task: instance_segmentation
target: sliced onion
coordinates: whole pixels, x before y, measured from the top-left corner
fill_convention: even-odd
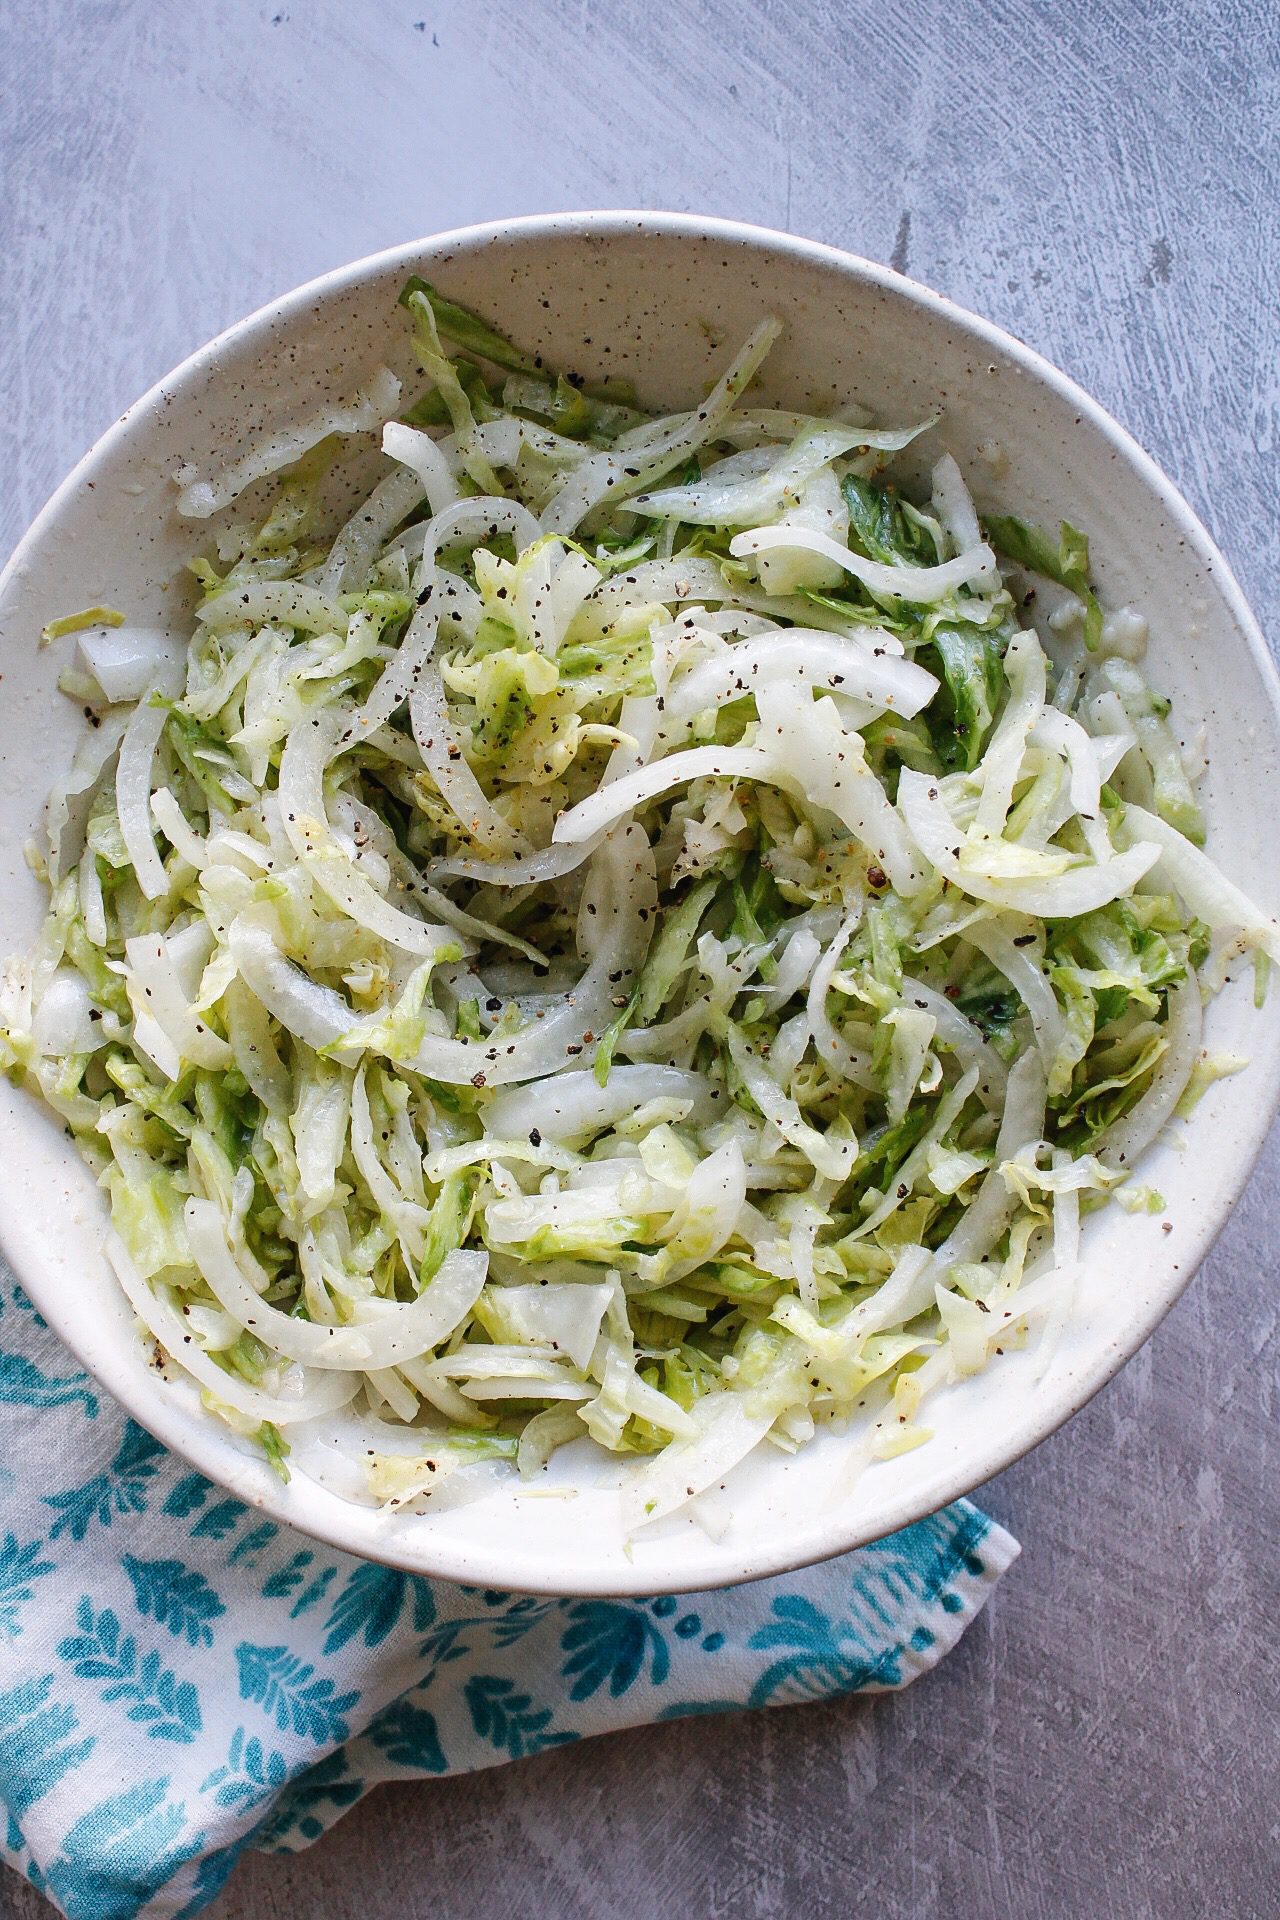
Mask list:
[[[77,872],[77,887],[81,914],[86,936],[94,946],[106,947],[108,936],[104,896],[96,859],[81,857]]]
[[[554,1009],[507,1040],[460,1041],[427,1035],[416,1061],[418,1070],[448,1083],[501,1085],[545,1075],[568,1065],[600,1036],[613,1016],[613,996],[625,993],[643,961],[651,933],[656,887],[652,854],[640,830],[628,826],[609,836],[594,862],[588,888],[605,931],[599,951],[576,988],[560,1000]],[[253,907],[238,915],[228,930],[228,944],[246,983],[284,1027],[319,1050],[350,1034],[356,1019],[342,995],[314,981],[281,952],[264,909]]]
[[[833,468],[824,468],[809,478],[781,518],[784,524],[829,536],[842,546],[848,546],[849,510],[838,478]],[[756,569],[761,587],[769,595],[794,594],[804,591],[826,592],[843,584],[843,570],[824,558],[791,549],[758,556]]]
[[[292,1076],[282,1061],[275,1042],[267,1009],[240,979],[236,979],[224,993],[223,1002],[229,1039],[236,1065],[263,1106],[276,1113],[288,1112],[292,1100]]]
[[[915,604],[933,605],[965,584],[998,585],[1000,575],[992,549],[984,543],[955,558],[932,567],[893,566],[867,560],[823,534],[784,524],[776,527],[762,527],[738,535],[730,542],[730,553],[737,559],[788,548],[818,555],[856,577],[876,595],[907,600]]]
[[[535,850],[523,855],[518,853],[504,859],[459,855],[432,860],[426,871],[433,878],[461,877],[496,886],[517,887],[559,879],[580,867],[600,843],[597,835],[582,840]]]
[[[952,1267],[979,1261],[995,1247],[1019,1210],[1020,1202],[1001,1176],[998,1167],[1039,1143],[1044,1130],[1046,1078],[1038,1053],[1026,1051],[1013,1064],[1009,1071],[1007,1100],[994,1151],[994,1165],[955,1228],[930,1259],[920,1312],[928,1302],[935,1277],[945,1283]]]
[[[532,944],[511,933],[495,922],[471,914],[460,908],[446,895],[424,881],[415,879],[408,882],[443,923],[466,937],[460,944],[466,952],[473,942],[486,942],[505,947],[523,956],[536,966],[543,966],[542,954]]]
[[[1177,892],[1190,911],[1216,931],[1241,931],[1250,934],[1275,960],[1280,961],[1280,921],[1262,912],[1216,865],[1184,836],[1158,816],[1134,805],[1126,805],[1124,812],[1125,827],[1130,836],[1143,835],[1134,846],[1154,845],[1157,857],[1147,871],[1150,884]]]
[[[350,1132],[352,1155],[358,1170],[379,1210],[394,1226],[409,1269],[415,1272],[421,1262],[429,1220],[429,1210],[406,1195],[387,1170],[377,1152],[367,1088],[365,1067],[362,1062],[355,1075],[351,1092]]]
[[[645,483],[664,474],[702,446],[714,441],[720,428],[782,329],[779,320],[769,316],[755,327],[737,356],[700,406],[646,433],[642,442],[625,435],[614,449],[590,456],[559,484],[541,518],[544,531],[571,535],[593,508],[607,499],[612,503],[639,492]]]
[[[298,1209],[303,1218],[312,1218],[335,1201],[338,1169],[346,1150],[351,1110],[351,1084],[344,1071],[318,1060],[311,1072],[301,1076],[297,1098],[289,1117],[289,1127],[293,1136],[300,1192],[305,1205]]]
[[[595,1398],[596,1389],[593,1383],[582,1382],[561,1374],[553,1379],[514,1375],[486,1380],[468,1380],[459,1391],[469,1399],[478,1401],[527,1400],[585,1402]]]
[[[821,943],[811,928],[801,927],[788,939],[778,959],[774,978],[759,993],[768,1005],[781,1006],[806,987],[822,953]],[[809,1031],[806,1025],[805,1045]]]
[[[167,1077],[177,1078],[178,1063],[186,1062],[211,1070],[220,1070],[232,1065],[232,1049],[200,1017],[178,970],[172,940],[157,934],[135,935],[125,942],[126,967],[125,981],[134,1015],[135,1035]],[[157,1050],[147,1041],[154,1026],[168,1044]],[[204,952],[212,943],[212,935],[202,921],[194,929],[205,937]]]
[[[416,1057],[417,1070],[448,1083],[498,1086],[551,1073],[572,1063],[603,1032],[613,1015],[613,998],[637,972],[647,948],[656,893],[652,857],[639,830],[627,827],[613,836],[597,858],[599,904],[608,934],[582,980],[553,1010],[507,1040],[462,1041],[427,1034]],[[314,981],[281,952],[262,909],[252,908],[236,917],[227,933],[230,950],[247,985],[288,1030],[319,1050],[351,1035],[357,1021],[342,995]]]
[[[974,820],[975,836],[992,839],[1002,835],[1032,727],[1045,709],[1047,660],[1035,634],[1023,631],[1013,636],[1006,653],[1004,665],[1011,695],[976,773],[983,783]]]
[[[388,421],[383,429],[382,444],[384,453],[408,467],[419,484],[418,497],[426,496],[433,517],[462,498],[457,472],[437,443],[426,433],[398,421]]]
[[[722,1251],[737,1229],[746,1201],[747,1176],[741,1146],[737,1138],[730,1138],[697,1163],[689,1177],[680,1200],[671,1215],[667,1231],[668,1251],[678,1245],[679,1253],[664,1264],[664,1278],[673,1282],[699,1269]]]
[[[367,932],[406,953],[429,957],[446,947],[456,949],[459,943],[457,930],[430,924],[391,905],[355,868],[353,863],[336,851],[315,854],[305,862],[307,872],[327,898]]]
[[[507,1285],[490,1289],[490,1296],[503,1320],[521,1341],[544,1343],[553,1351],[565,1354],[583,1372],[591,1363],[603,1317],[613,1293],[611,1284],[579,1282],[549,1285],[536,1281],[529,1284]]]
[[[887,1116],[891,1126],[903,1118],[925,1075],[937,1022],[928,1011],[904,1004],[891,1009],[882,1016],[882,1024],[892,1029],[885,1095]],[[939,1072],[935,1058],[933,1071]]]
[[[160,688],[172,698],[180,692],[184,681],[186,650],[182,643],[166,633],[125,626],[116,628],[96,627],[79,633],[78,648],[87,670],[97,682],[109,704],[137,700],[152,688]]]
[[[704,777],[749,778],[781,784],[773,758],[758,747],[723,747],[709,746],[676,753],[598,790],[586,799],[560,815],[552,832],[555,844],[580,843],[679,786]]]
[[[604,582],[585,602],[580,619],[598,634],[608,635],[625,613],[638,607],[689,603],[720,604],[753,615],[794,621],[798,625],[838,633],[858,640],[867,629],[799,594],[775,595],[728,585],[718,563],[701,557],[644,561]],[[875,644],[888,654],[902,656],[903,644],[895,635],[877,635]]]
[[[1101,1132],[1094,1144],[1094,1151],[1114,1165],[1130,1168],[1172,1117],[1193,1071],[1200,1045],[1202,1028],[1201,992],[1193,969],[1188,968],[1186,978],[1170,991],[1165,1031],[1169,1044],[1157,1062],[1148,1087],[1130,1110]]]
[[[497,886],[521,886],[563,878],[595,854],[604,836],[604,828],[583,839],[502,858],[455,856],[431,862],[429,876],[452,876],[473,879]],[[643,764],[643,757],[653,750],[660,712],[654,697],[628,696],[623,703],[618,724],[624,737],[615,747],[600,779],[600,789],[608,788]]]
[[[32,1036],[37,1052],[46,1057],[93,1053],[106,1043],[108,1037],[94,1007],[88,984],[83,975],[69,966],[59,966],[39,995],[32,1021]]]
[[[629,1479],[621,1494],[623,1524],[631,1530],[660,1519],[721,1480],[757,1446],[775,1422],[775,1410],[753,1411],[745,1394],[712,1391],[695,1402],[690,1417],[698,1429],[697,1437],[670,1445]]]
[[[316,588],[297,581],[266,581],[225,590],[197,608],[197,619],[216,632],[240,625],[258,627],[269,621],[314,634],[346,633],[349,618],[335,599]]]
[[[260,1297],[261,1290],[247,1280],[241,1264],[251,1257],[242,1252],[239,1261],[228,1245],[224,1220],[215,1203],[194,1198],[188,1201],[183,1214],[193,1255],[207,1284],[226,1311],[270,1350],[300,1364],[330,1370],[361,1372],[396,1365],[403,1358],[416,1358],[446,1339],[468,1314],[483,1288],[488,1258],[483,1253],[455,1252],[448,1255],[430,1282],[410,1304],[376,1303],[385,1309],[376,1319],[342,1327],[321,1325],[281,1312]],[[268,1277],[259,1271],[263,1288]]]
[[[775,783],[813,805],[825,808],[844,824],[889,876],[897,892],[909,897],[919,891],[927,877],[901,820],[867,762],[861,737],[845,729],[832,699],[812,700],[808,691],[771,678],[756,692],[762,739],[775,769]]]
[[[547,627],[553,639],[550,651],[556,650],[563,640],[579,609],[598,587],[602,576],[599,568],[581,552],[572,550],[561,558],[554,571],[547,597]]]
[[[576,441],[521,417],[507,415],[501,418],[481,423],[472,434],[470,443],[475,452],[496,466],[514,469],[518,463],[524,448],[559,466],[576,466],[589,456],[589,448]]]
[[[689,1105],[689,1119],[696,1125],[707,1123],[726,1105],[724,1096],[702,1075],[660,1065],[614,1065],[603,1088],[597,1083],[593,1072],[582,1070],[563,1072],[546,1086],[512,1088],[496,1095],[484,1109],[485,1129],[497,1139],[519,1139],[537,1130],[542,1138],[560,1141],[576,1140],[610,1127],[654,1100],[673,1100]]]
[[[129,717],[123,710],[103,715],[97,728],[86,733],[78,743],[70,771],[53,785],[45,806],[45,829],[51,878],[59,881],[80,856],[93,797],[117,752]]]
[[[192,829],[170,789],[161,786],[151,796],[151,812],[157,824],[181,859],[197,871],[202,870],[208,858],[207,841]]]
[[[868,629],[866,642],[813,629],[785,629],[736,644],[725,653],[698,665],[672,683],[657,740],[659,745],[678,736],[682,721],[737,698],[754,695],[762,679],[807,682],[864,702],[877,713],[889,709],[910,718],[923,709],[937,691],[937,678],[907,659],[877,656],[874,643],[879,629]]]
[[[216,1399],[250,1419],[282,1427],[332,1412],[347,1403],[359,1389],[358,1375],[335,1371],[318,1374],[293,1365],[284,1373],[279,1394],[270,1394],[218,1366],[200,1345],[194,1333],[189,1331],[182,1315],[142,1279],[117,1234],[109,1230],[103,1247],[137,1316],[171,1359]]]
[[[444,946],[458,944],[454,930],[431,925],[388,902],[335,840],[325,809],[322,774],[345,718],[340,712],[321,715],[312,725],[294,728],[287,741],[281,759],[278,788],[284,833],[312,879],[328,899],[365,930],[402,951],[427,957]]]
[[[951,454],[945,451],[934,467],[932,477],[934,511],[959,553],[974,549],[982,543],[982,534],[976,510],[959,466]]]
[[[976,920],[963,929],[959,937],[980,952],[1009,982],[1029,1013],[1046,1074],[1052,1078],[1057,1057],[1067,1035],[1066,1020],[1052,987],[1031,948],[1018,946],[1010,933],[991,919]]]
[[[1070,802],[1095,860],[1102,862],[1111,857],[1113,851],[1102,812],[1101,785],[1114,769],[1114,759],[1103,769],[1103,757],[1109,748],[1119,744],[1104,737],[1095,741],[1073,717],[1051,707],[1045,709],[1035,723],[1030,736],[1032,743],[1061,754],[1068,764]]]
[[[913,977],[904,975],[902,983],[903,1000],[928,1011],[937,1022],[937,1043],[953,1052],[963,1068],[976,1068],[978,1075],[977,1093],[992,1112],[1002,1111],[1007,1085],[1008,1069],[1004,1061],[976,1024],[967,1018],[949,998]]]
[[[448,711],[443,684],[434,663],[425,663],[409,701],[415,739],[436,785],[468,837],[499,854],[511,857],[529,851],[528,843],[486,797],[459,744]]]
[[[756,1052],[746,1042],[733,1026],[727,1029],[727,1047],[748,1093],[767,1121],[808,1159],[818,1173],[842,1183],[847,1178],[858,1158],[858,1143],[852,1136],[840,1139],[833,1133],[822,1134],[805,1121],[797,1104],[775,1081]]]
[[[168,892],[169,882],[151,830],[150,802],[154,759],[168,716],[167,708],[144,699],[133,709],[121,740],[116,775],[116,804],[121,833],[139,887],[147,899],[159,899]]]
[[[250,990],[288,1031],[320,1051],[349,1032],[356,1018],[342,995],[316,982],[280,951],[263,910],[254,908],[236,917],[228,931],[228,944],[240,974]]]
[[[442,1039],[428,1034],[418,1052],[418,1070],[450,1083],[498,1086],[550,1074],[572,1066],[579,1055],[594,1045],[615,1015],[614,999],[627,993],[647,953],[656,901],[656,880],[652,852],[638,827],[616,828],[593,860],[584,900],[597,906],[596,919],[604,930],[598,950],[579,983],[548,1012],[505,1041],[494,1036],[475,1042]]]
[[[789,497],[793,499],[810,477],[860,444],[858,427],[838,425],[809,430],[788,446],[757,449],[732,455],[709,466],[699,480],[637,495],[631,504],[637,513],[662,518],[672,518],[689,525],[728,526],[764,521],[779,513]]]
[[[386,476],[338,534],[323,566],[314,573],[314,582],[322,592],[330,596],[360,586],[392,531],[420,505],[425,491],[417,473],[402,468]]]
[[[869,1090],[878,1091],[880,1082],[873,1071],[871,1054],[851,1047],[834,1025],[826,1011],[826,998],[843,954],[862,920],[863,909],[860,905],[846,918],[811,977],[806,1009],[808,1022],[817,1050],[825,1062],[844,1078]]]
[[[352,723],[354,737],[361,737],[384,725],[412,692],[435,645],[439,618],[437,602],[447,587],[436,566],[437,555],[447,544],[469,540],[479,543],[506,533],[514,539],[518,551],[539,538],[540,528],[531,513],[519,503],[497,496],[483,495],[454,502],[433,517],[423,530],[422,563],[418,586],[420,604],[394,658],[388,664]]]
[[[1044,878],[993,880],[962,865],[960,855],[966,838],[950,815],[935,779],[904,768],[899,779],[898,804],[916,844],[925,856],[959,891],[990,904],[1046,919],[1076,917],[1096,909],[1132,891],[1157,860],[1160,849],[1151,839],[1140,841],[1105,863],[1082,863]]]

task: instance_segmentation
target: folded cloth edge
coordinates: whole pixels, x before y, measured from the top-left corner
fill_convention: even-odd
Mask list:
[[[213,1899],[247,1846],[294,1852],[311,1843],[378,1783],[490,1767],[603,1732],[670,1718],[904,1687],[950,1651],[1019,1550],[1007,1532],[963,1500],[895,1535],[807,1569],[709,1593],[628,1600],[549,1599],[451,1587],[330,1551],[251,1512],[170,1455],[80,1373],[17,1288],[0,1276],[0,1801],[0,1852],[73,1920],[186,1920]]]

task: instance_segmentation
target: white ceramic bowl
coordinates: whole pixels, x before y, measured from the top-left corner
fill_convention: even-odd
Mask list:
[[[70,608],[106,601],[143,620],[162,620],[181,606],[192,527],[175,520],[170,474],[182,460],[214,464],[250,430],[288,422],[323,394],[346,395],[380,359],[408,372],[398,287],[417,270],[555,364],[592,376],[630,375],[645,401],[668,407],[690,402],[757,318],[772,310],[786,323],[763,383],[772,402],[826,410],[857,399],[892,421],[943,408],[945,440],[968,470],[982,504],[1088,528],[1104,597],[1141,606],[1151,618],[1150,672],[1187,728],[1206,723],[1213,749],[1205,793],[1212,848],[1264,908],[1280,906],[1273,834],[1280,726],[1277,680],[1259,632],[1225,563],[1179,493],[1113,420],[1067,379],[1011,337],[892,272],[818,245],[747,227],[670,215],[555,215],[456,232],[364,260],[304,287],[234,327],[153,388],[103,437],[47,505],[0,580],[5,695],[0,716],[0,951],[26,945],[43,906],[22,854],[53,776],[72,756],[81,716],[54,688],[63,652],[35,644],[43,621]],[[1211,1040],[1252,1054],[1250,1072],[1212,1087],[1181,1135],[1150,1155],[1150,1176],[1171,1200],[1167,1221],[1112,1210],[1088,1223],[1078,1308],[1047,1377],[1038,1380],[1035,1353],[1008,1356],[930,1403],[931,1443],[865,1472],[850,1493],[834,1496],[847,1443],[827,1434],[790,1459],[773,1452],[738,1471],[732,1524],[719,1541],[679,1516],[626,1540],[591,1442],[556,1457],[553,1482],[577,1489],[569,1499],[506,1493],[442,1516],[390,1515],[350,1504],[297,1474],[287,1486],[200,1407],[189,1387],[157,1375],[103,1255],[104,1203],[70,1143],[33,1100],[3,1085],[0,1233],[12,1265],[51,1326],[140,1422],[214,1480],[284,1521],[344,1549],[426,1573],[488,1586],[579,1594],[698,1589],[790,1568],[869,1541],[928,1513],[1007,1466],[1077,1410],[1145,1340],[1200,1263],[1239,1194],[1280,1096],[1280,1022],[1254,1014],[1247,986],[1236,986],[1209,1013]],[[1001,471],[975,457],[994,442],[1008,455]]]

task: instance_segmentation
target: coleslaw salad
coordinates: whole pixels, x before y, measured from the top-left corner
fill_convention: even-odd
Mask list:
[[[764,321],[699,406],[662,420],[545,374],[476,318],[412,281],[404,297],[430,387],[411,407],[381,370],[354,397],[205,475],[182,474],[179,508],[218,527],[190,640],[86,615],[64,683],[97,722],[48,809],[49,923],[4,984],[7,1058],[65,1118],[111,1196],[116,1271],[142,1323],[223,1417],[288,1468],[340,1456],[352,1497],[437,1506],[474,1495],[585,1432],[612,1451],[644,1456],[624,1492],[636,1525],[699,1495],[759,1443],[798,1447],[820,1423],[851,1422],[869,1457],[920,1443],[923,1396],[1035,1328],[1047,1351],[1070,1310],[1081,1211],[1107,1198],[1158,1205],[1129,1175],[1137,1155],[1207,1073],[1240,1064],[1201,1056],[1200,1002],[1241,952],[1275,956],[1277,932],[1202,855],[1192,767],[1135,663],[1141,624],[1098,603],[1082,535],[978,519],[957,465],[944,455],[920,505],[885,480],[885,463],[933,422],[887,430],[751,407],[748,386],[778,329]],[[381,426],[389,473],[335,537],[318,534],[324,469],[348,436]],[[252,491],[286,468],[262,510]]]

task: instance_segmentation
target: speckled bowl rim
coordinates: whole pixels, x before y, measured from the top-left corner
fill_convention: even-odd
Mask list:
[[[907,276],[843,250],[753,224],[644,210],[602,210],[533,215],[470,225],[388,248],[318,276],[233,324],[162,377],[95,442],[39,512],[0,574],[0,598],[79,489],[114,453],[140,415],[214,366],[226,348],[395,266],[413,266],[425,251],[463,253],[508,239],[580,237],[584,240],[651,234],[684,236],[832,269],[851,280],[907,300],[979,342],[990,343],[1025,373],[1074,407],[1158,499],[1172,526],[1203,559],[1268,691],[1274,724],[1280,729],[1280,679],[1262,633],[1227,562],[1182,493],[1129,433],[1080,386],[1016,337]],[[129,1414],[184,1460],[276,1520],[339,1550],[434,1577],[546,1594],[623,1595],[656,1591],[652,1564],[633,1573],[576,1571],[569,1583],[522,1573],[514,1581],[502,1574],[501,1555],[435,1536],[424,1553],[358,1537],[371,1510],[325,1498],[320,1516],[303,1511],[296,1485],[262,1481],[248,1494],[240,1483],[244,1461],[210,1419],[205,1427],[175,1398],[146,1399],[138,1390],[143,1374],[122,1380],[99,1368],[91,1334],[72,1318],[22,1253],[15,1259],[9,1220],[0,1220],[0,1250],[52,1328]],[[927,1485],[887,1503],[873,1528],[813,1517],[777,1546],[743,1549],[714,1568],[714,1584],[727,1585],[792,1571],[889,1535],[979,1487],[1039,1445],[1081,1409],[1144,1344],[1195,1275],[1244,1189],[1280,1104],[1279,1055],[1265,1080],[1258,1072],[1249,1078],[1255,1118],[1250,1148],[1236,1158],[1193,1233],[1180,1244],[1180,1264],[1147,1312],[1131,1323],[1129,1338],[1099,1352],[1094,1364],[1042,1399],[1038,1420],[1020,1431],[996,1436],[952,1486]],[[665,1583],[665,1591],[691,1591],[711,1584],[698,1569]]]

